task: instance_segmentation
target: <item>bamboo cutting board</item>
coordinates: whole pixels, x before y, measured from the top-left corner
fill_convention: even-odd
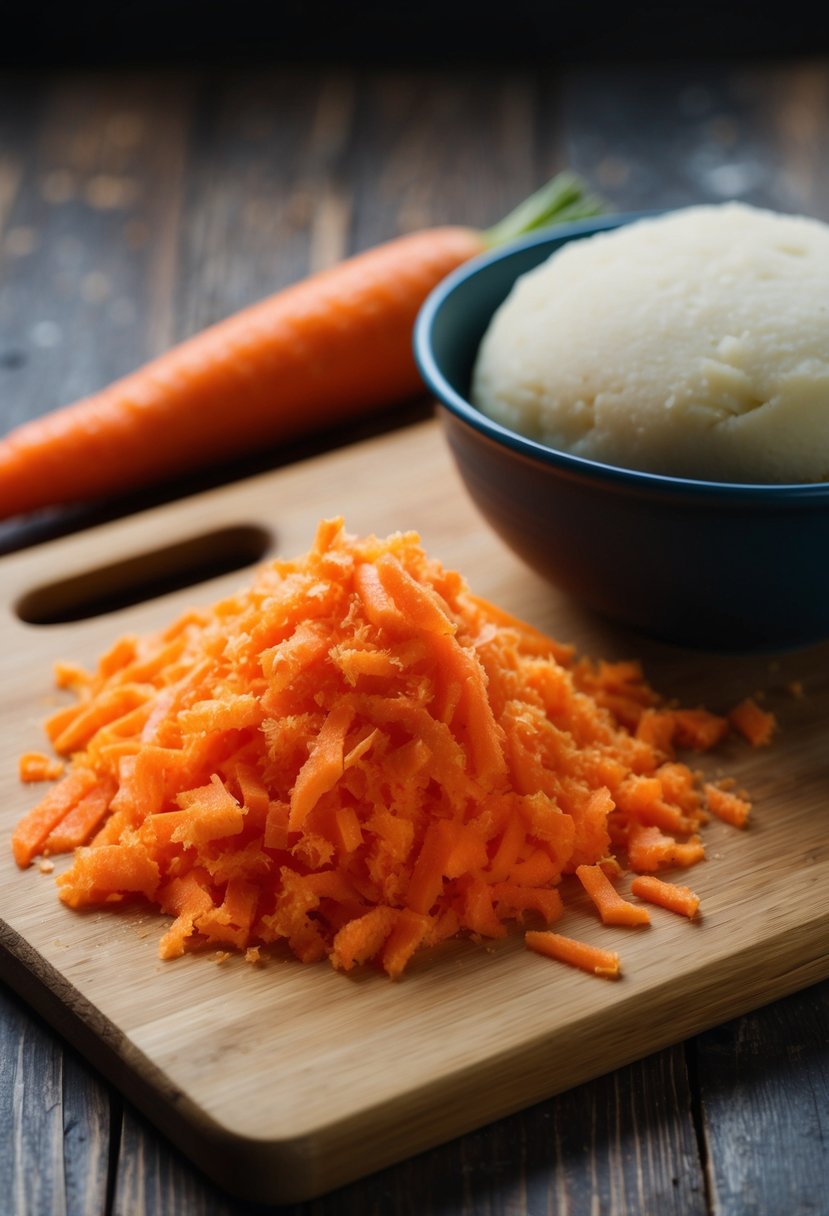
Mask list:
[[[0,612],[0,937],[2,974],[217,1182],[239,1195],[276,1203],[307,1198],[481,1125],[829,975],[829,743],[829,646],[780,657],[715,657],[644,643],[590,617],[533,575],[495,539],[466,498],[436,424],[431,422],[4,558]],[[342,513],[354,533],[417,528],[429,552],[464,573],[474,590],[593,656],[642,658],[651,681],[668,696],[721,711],[759,689],[781,724],[772,747],[755,751],[736,739],[699,766],[747,786],[755,801],[754,823],[744,833],[714,821],[707,830],[708,859],[691,873],[704,915],[694,924],[655,908],[650,929],[604,929],[576,891],[566,892],[567,912],[556,928],[620,951],[624,977],[612,984],[529,954],[517,934],[493,947],[454,941],[416,959],[400,983],[373,971],[346,977],[327,966],[271,960],[256,968],[235,957],[218,966],[211,954],[161,964],[156,944],[167,923],[144,908],[75,914],[58,903],[51,876],[15,868],[6,840],[39,791],[18,784],[17,755],[43,746],[41,720],[60,700],[52,688],[51,665],[58,656],[89,665],[121,632],[154,630],[194,603],[208,603],[247,582],[244,571],[88,619],[73,620],[87,599],[233,549],[249,559],[263,540],[285,557],[307,550],[319,518]],[[32,624],[58,616],[64,624]]]

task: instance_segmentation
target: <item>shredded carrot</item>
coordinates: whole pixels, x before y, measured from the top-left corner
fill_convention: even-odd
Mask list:
[[[749,819],[751,808],[750,800],[741,797],[737,794],[712,783],[706,783],[703,788],[708,809],[719,818],[736,827],[745,827]]]
[[[57,825],[95,785],[96,775],[90,768],[78,767],[70,771],[59,784],[50,789],[44,797],[17,825],[12,840],[12,846],[15,859],[19,866],[27,866],[42,849],[47,838]]]
[[[85,843],[108,813],[110,803],[115,791],[115,783],[110,780],[100,780],[98,784],[89,790],[60,820],[45,839],[43,850],[49,853],[60,853],[67,852]]]
[[[700,902],[699,897],[688,887],[663,880],[651,875],[636,876],[631,885],[632,893],[640,898],[692,919],[697,914]]]
[[[596,907],[603,923],[609,925],[637,925],[650,923],[650,917],[647,910],[624,899],[615,888],[600,864],[590,866],[582,865],[577,868],[576,875]]]
[[[764,746],[769,743],[777,724],[774,713],[760,709],[753,697],[746,697],[729,712],[729,721],[752,746]]]
[[[19,759],[19,776],[21,781],[26,782],[52,781],[62,776],[64,769],[64,763],[39,751],[29,751],[21,755]]]
[[[620,962],[618,954],[557,933],[533,930],[525,933],[525,943],[529,949],[553,959],[563,962],[597,976],[613,979],[619,978],[621,971]]]
[[[631,824],[628,839],[628,856],[631,867],[638,872],[651,872],[667,866],[690,866],[704,858],[704,846],[699,836],[695,835],[684,841],[678,841],[674,836],[663,833],[658,827],[644,825],[639,822]]]
[[[60,898],[71,908],[142,899],[172,919],[158,946],[163,959],[197,948],[240,952],[255,962],[262,948],[282,945],[304,962],[327,958],[344,971],[371,961],[398,977],[416,953],[457,934],[492,939],[505,936],[510,922],[548,926],[562,914],[561,879],[576,873],[609,923],[646,923],[649,914],[614,891],[621,864],[640,873],[693,864],[704,856],[705,801],[696,775],[673,754],[677,746],[705,747],[720,738],[723,720],[702,710],[672,709],[648,686],[638,663],[594,663],[471,593],[461,576],[426,555],[415,533],[356,538],[336,519],[322,521],[307,555],[262,565],[246,588],[205,609],[188,611],[158,634],[117,639],[91,672],[59,664],[56,677],[77,700],[53,714],[45,728],[56,750],[71,757],[66,774],[19,824],[13,836],[14,857],[23,868],[40,853],[75,852],[57,881]],[[619,965],[600,959],[599,974],[617,974]],[[557,949],[555,935],[542,934],[542,949]]]
[[[678,709],[673,712],[675,728],[674,736],[679,745],[702,751],[712,748],[723,739],[728,730],[728,719],[702,708],[694,709]]]

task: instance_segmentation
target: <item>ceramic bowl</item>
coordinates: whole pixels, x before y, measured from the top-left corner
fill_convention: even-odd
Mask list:
[[[653,638],[683,646],[740,652],[796,648],[829,638],[829,484],[736,484],[677,478],[606,465],[555,450],[512,431],[483,415],[468,401],[471,372],[478,347],[491,318],[518,276],[538,265],[563,244],[642,218],[634,214],[583,221],[523,240],[472,261],[441,282],[422,307],[415,328],[415,354],[424,379],[438,401],[446,436],[466,489],[488,523],[526,563],[590,609]]]

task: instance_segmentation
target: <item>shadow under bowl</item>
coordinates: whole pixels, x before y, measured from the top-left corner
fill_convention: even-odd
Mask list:
[[[650,637],[678,645],[740,653],[802,647],[829,638],[829,486],[825,484],[737,484],[676,478],[605,465],[552,449],[508,429],[479,412],[469,401],[470,380],[478,348],[494,313],[518,277],[538,265],[564,244],[643,217],[623,214],[580,222],[525,239],[465,265],[439,284],[422,307],[415,328],[415,353],[422,376],[438,401],[446,438],[467,491],[488,523],[527,564],[590,609]]]

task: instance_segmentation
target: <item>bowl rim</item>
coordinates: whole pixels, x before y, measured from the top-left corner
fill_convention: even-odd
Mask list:
[[[764,499],[768,502],[807,501],[829,497],[829,482],[782,482],[778,483],[714,481],[661,474],[594,461],[554,448],[514,431],[484,414],[454,388],[446,378],[435,355],[432,338],[436,322],[448,300],[460,287],[495,263],[509,260],[536,246],[548,244],[557,248],[574,238],[617,228],[636,221],[668,214],[675,208],[658,210],[614,213],[560,225],[530,234],[478,255],[448,274],[429,294],[419,309],[413,331],[413,347],[416,362],[426,385],[449,412],[483,436],[532,460],[581,477],[596,478],[623,487],[697,495],[717,495],[737,500]]]

